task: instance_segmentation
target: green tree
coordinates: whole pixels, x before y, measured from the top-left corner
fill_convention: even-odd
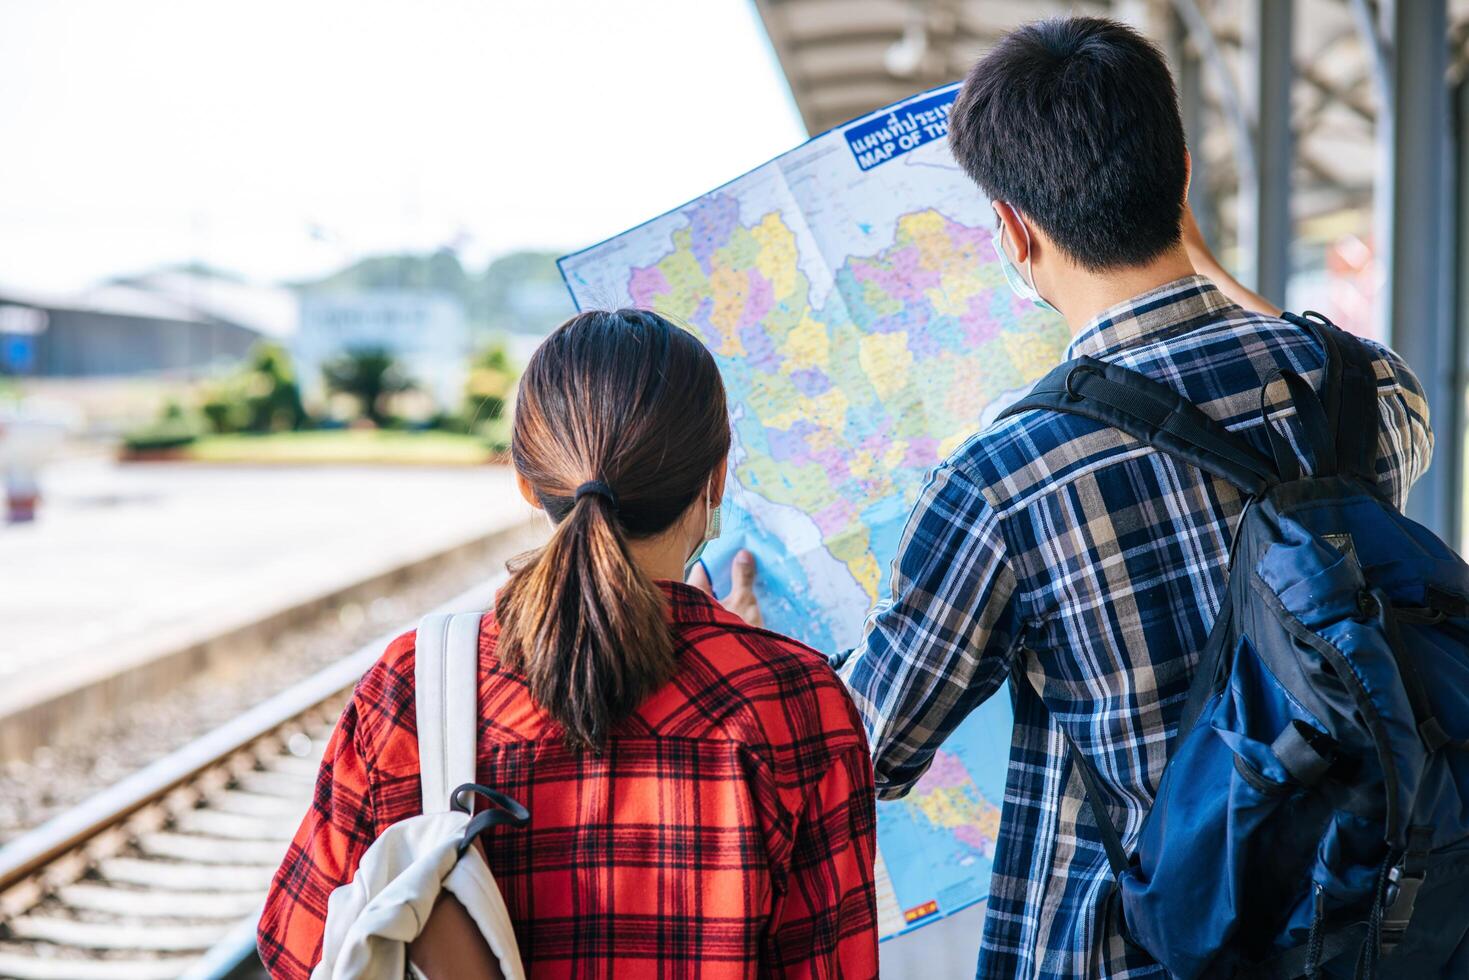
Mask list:
[[[377,427],[383,427],[388,421],[385,404],[388,395],[413,389],[414,385],[391,354],[380,348],[361,348],[347,352],[323,365],[323,375],[326,386],[331,391],[350,395],[358,400],[363,416]]]
[[[288,354],[279,344],[263,343],[255,346],[250,355],[242,377],[245,411],[245,427],[247,431],[258,433],[300,429],[307,419],[295,373]]]
[[[466,384],[464,417],[471,429],[501,418],[519,375],[503,343],[496,343],[480,351],[471,359]]]
[[[248,423],[248,411],[239,377],[232,375],[209,382],[202,388],[199,409],[211,433],[220,434],[242,431]]]
[[[234,371],[206,382],[198,391],[198,410],[210,432],[221,434],[240,432],[265,433],[300,429],[309,423],[289,354],[278,343],[262,342],[253,347],[242,364]]]
[[[358,291],[380,289],[425,290],[450,294],[463,299],[467,294],[470,281],[456,253],[447,247],[429,253],[399,253],[365,257],[322,279],[299,283],[302,288],[310,290]]]

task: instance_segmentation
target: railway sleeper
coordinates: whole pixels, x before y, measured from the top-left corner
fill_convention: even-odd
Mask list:
[[[195,956],[116,956],[106,957],[82,956],[71,950],[43,944],[24,944],[0,942],[0,976],[14,980],[173,980],[185,972],[195,961]]]
[[[250,892],[193,890],[189,891],[128,888],[107,882],[89,881],[66,886],[59,890],[55,897],[62,905],[79,912],[103,913],[111,915],[182,919],[202,919],[234,921],[252,915],[260,906],[260,895]]]

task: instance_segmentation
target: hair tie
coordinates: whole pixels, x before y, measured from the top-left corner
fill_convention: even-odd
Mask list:
[[[574,501],[579,501],[583,496],[590,495],[602,496],[607,499],[614,512],[618,505],[617,496],[608,484],[599,480],[594,480],[582,484],[575,490]]]

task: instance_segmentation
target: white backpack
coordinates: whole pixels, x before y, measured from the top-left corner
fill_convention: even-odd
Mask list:
[[[478,718],[478,644],[481,613],[425,616],[417,630],[414,683],[422,786],[422,814],[391,825],[363,855],[353,880],[335,889],[329,898],[321,961],[311,973],[312,980],[396,980],[421,974],[407,963],[407,946],[420,934],[442,890],[447,889],[466,910],[498,961],[505,980],[524,980],[525,976],[508,911],[490,870],[473,841],[488,827],[503,823],[524,824],[530,816],[518,802],[475,783]],[[491,807],[471,816],[476,795],[488,800]]]

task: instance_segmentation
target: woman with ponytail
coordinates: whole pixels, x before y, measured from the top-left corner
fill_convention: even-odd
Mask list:
[[[874,790],[864,733],[846,692],[821,656],[790,639],[762,630],[752,601],[723,606],[684,582],[686,567],[718,529],[730,440],[724,391],[713,358],[693,337],[651,312],[625,310],[581,313],[556,330],[533,355],[517,395],[511,452],[521,493],[554,524],[547,546],[518,562],[481,627],[478,780],[527,806],[528,826],[490,829],[480,840],[508,905],[528,977],[876,977]],[[359,684],[327,749],[316,797],[278,875],[261,924],[261,955],[275,977],[306,977],[319,956],[326,895],[352,877],[359,856],[382,829],[419,811],[413,688],[414,636],[399,637]]]

